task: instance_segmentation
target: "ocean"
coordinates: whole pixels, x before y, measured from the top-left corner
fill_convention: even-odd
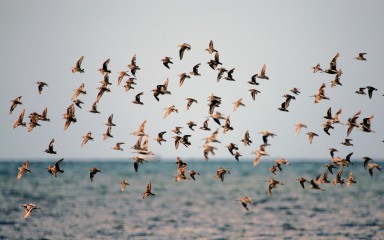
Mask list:
[[[291,161],[291,165],[283,165],[283,172],[276,172],[275,176],[267,170],[274,162],[263,161],[253,169],[251,161],[229,161],[211,160],[207,162],[184,159],[188,164],[188,170],[193,169],[201,173],[195,180],[176,182],[174,176],[178,174],[176,161],[148,162],[140,165],[139,172],[134,172],[132,161],[63,161],[61,167],[65,172],[55,178],[44,169],[56,161],[34,162],[30,162],[31,173],[25,173],[21,180],[16,180],[17,170],[24,162],[8,161],[0,162],[0,239],[384,239],[384,189],[382,172],[375,170],[373,178],[364,168],[361,160],[355,160],[353,165],[344,169],[343,177],[346,181],[351,170],[356,177],[357,182],[348,188],[344,185],[322,184],[324,191],[307,188],[303,189],[295,179],[302,176],[310,180],[327,169],[322,165],[327,161]],[[23,203],[34,203],[42,208],[33,211],[30,218],[23,220]],[[272,177],[285,184],[273,189],[273,195],[269,197],[267,193],[268,179]],[[224,183],[214,176],[219,166],[229,170],[231,174],[225,175]],[[246,195],[251,197],[254,203],[248,205],[249,212],[236,200]],[[154,196],[143,199],[142,194],[150,180]],[[96,175],[92,183],[89,178],[89,170],[93,167],[100,168],[103,172]],[[120,182],[123,178],[130,182],[123,193],[120,189]],[[335,173],[328,176],[331,182]]]

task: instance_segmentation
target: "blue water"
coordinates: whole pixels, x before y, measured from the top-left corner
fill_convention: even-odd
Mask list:
[[[202,174],[192,181],[175,182],[173,176],[177,174],[175,162],[151,162],[140,165],[139,172],[135,174],[132,162],[72,162],[64,160],[61,167],[66,171],[55,178],[44,169],[52,162],[30,162],[31,173],[25,174],[21,180],[16,180],[17,169],[23,162],[0,162],[0,239],[384,239],[384,191],[383,176],[377,171],[372,179],[357,159],[355,164],[344,171],[343,178],[347,179],[350,169],[357,178],[357,183],[348,188],[344,185],[323,184],[324,191],[308,189],[303,190],[295,179],[301,176],[310,179],[325,171],[324,162],[294,162],[289,166],[283,166],[283,171],[274,176],[267,169],[272,166],[273,162],[263,162],[253,169],[251,161],[235,162],[226,162],[212,161],[206,162],[188,161],[188,169],[195,169]],[[282,182],[284,186],[278,186],[271,197],[267,196],[267,180],[272,177]],[[23,220],[23,203],[34,203],[41,207],[33,212],[29,219]],[[236,199],[245,195],[250,196],[255,203],[249,206],[248,213]],[[230,175],[226,175],[223,183],[218,179],[213,177],[220,166],[232,171]],[[152,192],[157,195],[143,200],[142,195],[148,181],[152,181]],[[89,178],[89,170],[92,166],[99,168],[104,172],[96,175],[93,183]],[[130,183],[125,192],[120,191],[120,181],[124,178]],[[330,180],[335,176],[329,175]]]

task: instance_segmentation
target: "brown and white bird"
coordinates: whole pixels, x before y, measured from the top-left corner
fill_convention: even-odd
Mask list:
[[[121,148],[121,145],[126,144],[123,142],[120,142],[116,143],[116,144],[112,149],[114,150],[123,151],[123,148]]]
[[[251,146],[249,145],[253,142],[250,140],[249,130],[248,129],[244,135],[244,138],[240,141],[244,143],[244,146]]]
[[[175,107],[175,105],[171,105],[170,107],[163,109],[166,110],[163,118],[164,119],[169,116],[172,112],[174,112],[178,113],[178,111]]]
[[[103,141],[104,141],[109,138],[113,138],[113,135],[111,135],[111,129],[113,129],[109,126],[110,127],[107,127],[106,131],[103,135]]]
[[[233,77],[233,73],[235,69],[236,68],[233,68],[227,72],[227,76],[223,78],[226,80],[231,81],[235,81],[235,79]]]
[[[97,101],[95,101],[92,105],[91,107],[88,111],[92,113],[100,113],[97,108]]]
[[[132,102],[132,103],[142,105],[144,105],[143,101],[142,103],[140,99],[141,95],[143,95],[143,92],[141,92],[135,96],[135,100],[133,101]]]
[[[350,185],[356,183],[356,179],[353,175],[352,171],[350,171],[346,184],[347,187],[350,187]]]
[[[158,137],[153,140],[156,140],[161,146],[161,142],[166,142],[166,141],[163,136],[166,132],[167,131],[163,131],[158,133]]]
[[[52,140],[50,142],[48,148],[44,151],[47,153],[51,154],[55,154],[58,152],[54,151],[53,146],[53,144],[55,141],[53,137]]]
[[[304,183],[311,183],[309,181],[302,177],[296,179],[298,182],[299,180],[299,182],[303,189],[305,189]]]
[[[313,73],[315,73],[319,71],[322,72],[323,70],[322,71],[321,67],[319,62],[316,66],[312,67],[313,71]]]
[[[235,201],[240,201],[243,207],[248,211],[249,211],[248,206],[247,208],[247,204],[251,204],[253,203],[251,198],[247,196],[245,196]]]
[[[64,114],[64,118],[66,121],[64,126],[64,130],[65,130],[69,127],[72,122],[77,122],[77,120],[75,116],[75,111],[74,104],[71,104],[67,109],[66,113]]]
[[[216,175],[213,177],[218,178],[222,179],[221,180],[222,183],[224,180],[224,175],[226,174],[230,174],[230,171],[225,169],[221,167],[216,171]]]
[[[257,94],[262,92],[258,91],[260,90],[254,89],[250,89],[247,91],[250,91],[252,99],[255,100]]]
[[[329,69],[324,70],[323,72],[330,74],[337,74],[338,70],[337,69],[337,58],[339,57],[339,53],[337,53],[332,59],[330,63],[330,65]]]
[[[40,209],[40,207],[32,203],[27,203],[29,204],[25,204],[21,205],[25,208],[24,215],[24,219],[25,219],[29,218],[31,214],[34,209]]]
[[[129,159],[133,159],[134,160],[133,163],[135,171],[136,172],[138,172],[139,166],[139,164],[144,164],[142,163],[147,162],[147,160],[139,156],[136,155],[133,157]]]
[[[231,154],[231,155],[235,155],[234,154],[233,150],[238,150],[237,144],[231,143],[229,143],[226,147],[229,151]]]
[[[72,73],[78,72],[83,73],[84,73],[84,69],[81,68],[81,65],[84,58],[84,56],[81,56],[76,63],[76,66],[74,67],[72,67]]]
[[[187,109],[188,111],[193,103],[197,103],[197,100],[196,100],[192,98],[188,98],[186,99],[187,101]]]
[[[371,100],[373,93],[373,91],[377,91],[378,89],[374,87],[370,86],[368,86],[366,87],[368,91],[368,95]]]
[[[130,185],[124,178],[120,183],[121,187],[121,191],[124,192],[126,186],[129,185]]]
[[[18,168],[19,171],[17,176],[16,178],[17,180],[21,179],[24,173],[26,172],[30,173],[32,171],[29,168],[29,161],[26,161],[22,166]]]
[[[269,78],[270,77],[266,76],[266,65],[265,63],[262,67],[262,68],[259,74],[257,74],[256,78],[257,76],[257,78],[269,80]]]
[[[92,183],[95,176],[98,172],[102,173],[102,170],[101,170],[97,168],[90,168],[90,179]]]
[[[307,132],[306,134],[308,135],[308,139],[310,144],[312,144],[313,139],[316,135],[317,138],[318,136],[319,135],[313,132]]]
[[[26,124],[23,119],[24,119],[25,110],[24,108],[20,114],[19,113],[18,119],[14,122],[13,127],[14,128],[18,128],[16,127],[21,126],[25,127],[26,125]]]
[[[213,41],[211,40],[210,39],[209,46],[207,49],[204,49],[209,52],[211,54],[214,52],[218,52],[216,51],[218,50],[214,49]]]
[[[355,57],[355,59],[362,61],[366,61],[367,59],[363,56],[367,54],[368,53],[359,53],[358,56]]]
[[[196,76],[200,76],[202,75],[198,72],[199,66],[200,68],[201,63],[196,64],[193,68],[193,71],[189,73],[191,75]]]
[[[245,107],[245,105],[246,104],[242,103],[243,98],[238,99],[236,102],[233,103],[234,105],[233,111],[235,111],[241,106]]]
[[[65,171],[61,169],[60,166],[63,160],[64,160],[63,158],[59,160],[54,164],[56,165],[51,165],[47,167],[48,172],[52,174],[55,177],[57,177],[57,172],[65,173],[63,172]]]
[[[48,84],[44,82],[40,81],[36,82],[36,83],[38,86],[38,90],[39,94],[41,94],[44,87],[47,86],[48,86]]]
[[[329,100],[330,100],[330,98],[325,96],[325,91],[326,85],[323,83],[316,94],[310,97],[315,97],[314,103],[318,103],[322,100],[324,99]]]
[[[103,63],[102,68],[99,69],[100,73],[103,75],[106,73],[110,73],[112,72],[108,69],[108,65],[110,61],[110,59],[108,59]]]
[[[272,178],[268,180],[268,196],[272,196],[272,189],[274,189],[278,186],[276,185],[283,185],[285,184],[273,178]]]
[[[188,127],[193,131],[194,131],[194,127],[198,125],[194,122],[192,121],[188,121],[190,122],[187,122]]]
[[[144,199],[152,195],[155,196],[155,194],[151,192],[151,181],[149,181],[146,187],[146,189],[143,193],[143,199]]]
[[[74,90],[74,93],[71,99],[72,100],[76,100],[80,94],[81,94],[85,95],[86,93],[85,86],[83,82],[78,88]]]
[[[184,59],[183,58],[183,57],[185,50],[191,50],[191,45],[187,44],[188,43],[184,43],[177,46],[180,47],[179,54],[180,60]]]
[[[82,148],[89,140],[93,141],[94,139],[92,136],[92,134],[93,133],[89,132],[81,138],[83,138],[83,140],[81,146]]]
[[[131,62],[128,66],[131,71],[131,73],[135,78],[136,71],[141,69],[140,68],[137,64],[136,61],[136,55],[135,53],[131,60]]]
[[[13,114],[12,113],[17,106],[18,105],[22,105],[22,104],[21,100],[22,96],[20,96],[10,101],[13,103],[11,105],[9,114]]]
[[[194,170],[190,170],[189,173],[190,177],[195,181],[195,175],[200,175],[200,173]]]
[[[162,61],[164,66],[169,69],[170,69],[169,64],[173,64],[174,63],[170,60],[173,58],[169,57],[165,57],[162,59],[160,60]]]
[[[372,178],[373,176],[373,171],[375,168],[381,172],[383,167],[376,163],[368,163],[367,165],[369,173],[371,176]]]
[[[306,125],[302,123],[296,123],[295,126],[295,135],[297,136],[299,133],[302,127],[303,128],[307,128],[307,125]]]
[[[120,85],[122,81],[125,76],[129,77],[130,75],[129,76],[128,71],[122,71],[118,72],[118,86]]]
[[[140,125],[137,131],[132,133],[129,133],[136,136],[147,136],[146,132],[145,134],[145,129],[147,121],[148,120],[144,120]]]

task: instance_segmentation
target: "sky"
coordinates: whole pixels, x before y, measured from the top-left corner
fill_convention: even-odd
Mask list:
[[[384,52],[383,1],[377,1],[253,1],[115,1],[106,3],[101,1],[2,1],[0,5],[1,83],[0,105],[1,119],[0,132],[1,160],[57,159],[127,159],[135,155],[131,149],[137,138],[131,134],[147,119],[146,132],[150,138],[149,148],[160,159],[174,159],[177,155],[184,159],[203,159],[202,145],[210,133],[199,129],[208,115],[207,97],[213,94],[222,97],[222,105],[216,110],[229,116],[234,130],[223,135],[221,128],[218,138],[222,143],[214,144],[218,149],[210,161],[232,157],[225,146],[231,142],[238,144],[244,159],[253,159],[251,153],[263,143],[259,131],[268,130],[276,134],[267,150],[271,158],[304,159],[328,159],[330,146],[339,149],[338,156],[344,157],[352,151],[356,160],[366,156],[376,159],[383,159],[384,119],[382,106],[384,90],[381,69]],[[374,113],[372,128],[376,133],[366,133],[356,130],[352,131],[353,147],[347,147],[340,144],[346,137],[346,125],[335,124],[330,136],[323,132],[324,115],[329,107],[335,112],[342,107],[341,121],[346,122],[357,110],[362,112],[358,122]],[[217,71],[210,69],[206,63],[214,57],[205,51],[211,39],[220,54],[220,60],[226,69],[236,68],[233,75],[236,81],[216,81]],[[23,108],[26,112],[24,122],[31,111],[41,112],[47,106],[49,122],[43,122],[30,133],[24,127],[11,128]],[[70,104],[74,89],[84,83],[87,94],[79,98],[84,102],[83,109],[76,108],[77,123],[72,124],[65,132],[63,115]],[[125,92],[122,84],[117,87],[117,72],[126,70],[134,53],[141,69],[136,74],[137,79],[135,89]],[[97,88],[103,77],[98,70],[109,57],[111,93],[105,93],[98,105],[99,115],[88,112],[97,95]],[[343,72],[341,79],[343,86],[329,87],[334,76],[323,73],[312,73],[312,67],[319,63],[325,69],[337,51],[340,55],[336,64]],[[264,63],[267,67],[266,72],[270,80],[257,80],[261,85],[254,87],[261,91],[254,102],[247,90],[255,86],[247,84],[253,74],[259,73]],[[191,135],[192,146],[175,148],[171,130],[176,126],[183,126],[182,133]],[[276,110],[284,100],[283,96],[294,86],[302,91],[289,106],[289,113]],[[150,92],[168,78],[171,95],[161,96],[158,103]],[[179,74],[192,71],[193,66],[199,63],[201,76],[188,78],[180,88],[178,82]],[[115,126],[112,130],[113,139],[101,140],[106,129],[104,124],[110,114],[114,114]],[[317,104],[309,96],[314,95],[322,83],[326,84],[325,94],[332,100],[324,100]],[[378,88],[371,99],[353,92],[368,85]],[[71,69],[82,55],[85,73],[72,73]],[[183,60],[178,57],[178,44],[189,43],[192,50],[185,52]],[[9,115],[10,101],[21,95],[23,104],[17,108]],[[180,110],[163,120],[164,109],[173,104]],[[160,131],[168,131],[164,136],[167,142],[160,146],[153,140]],[[248,129],[253,143],[246,148],[240,141]],[[82,137],[91,130],[95,140],[81,147]],[[57,154],[53,156],[44,152],[53,137]],[[294,125],[299,121],[309,126],[296,137]],[[167,70],[160,60],[166,56],[172,57],[175,63]],[[131,103],[138,92],[143,92],[143,106]],[[194,97],[199,102],[186,111],[186,97]],[[246,106],[233,112],[233,102],[241,98]],[[36,81],[45,81],[48,85],[39,96]],[[312,131],[319,135],[310,145],[305,132]],[[124,151],[111,150],[116,142],[125,142]],[[359,52],[366,52],[367,62],[354,59]],[[185,124],[194,120],[198,125],[193,132]],[[213,131],[219,126],[209,119],[209,126]]]

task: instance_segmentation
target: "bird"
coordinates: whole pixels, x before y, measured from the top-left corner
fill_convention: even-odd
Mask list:
[[[169,69],[170,69],[169,64],[173,64],[174,63],[170,60],[173,58],[169,57],[165,57],[162,59],[160,60],[162,61],[164,66]]]
[[[338,172],[335,177],[332,181],[334,185],[340,184],[344,184],[345,182],[344,178],[343,180],[342,177],[343,168],[341,168]]]
[[[174,112],[178,113],[178,111],[175,107],[175,105],[171,105],[171,106],[163,110],[166,110],[163,118],[164,120],[168,115],[169,117],[170,113]]]
[[[121,187],[121,191],[124,192],[126,186],[129,185],[130,185],[124,178],[120,183]]]
[[[127,76],[129,77],[130,75],[129,76],[128,71],[122,71],[118,72],[118,86],[120,85],[124,77]]]
[[[150,180],[147,184],[146,189],[143,193],[143,199],[144,199],[152,195],[154,195],[152,196],[156,195],[151,192],[151,182]]]
[[[243,207],[248,211],[249,211],[248,206],[247,208],[247,204],[251,204],[253,203],[251,198],[247,196],[244,196],[242,197],[236,201],[240,201]]]
[[[17,176],[16,178],[17,180],[21,179],[24,173],[26,172],[30,173],[32,171],[29,168],[29,161],[26,161],[22,166],[18,168],[19,171]]]
[[[86,93],[85,86],[83,82],[78,88],[74,90],[74,93],[71,99],[72,100],[76,100],[80,94],[81,94],[85,95]]]
[[[366,156],[362,158],[364,160],[363,165],[366,170],[367,167],[369,162],[373,162],[373,159],[369,157]]]
[[[347,138],[342,142],[341,143],[342,145],[349,146],[353,146],[352,142],[351,144],[352,139],[348,138]]]
[[[104,74],[105,73],[110,73],[112,72],[108,69],[108,65],[110,61],[110,59],[108,59],[103,63],[102,68],[99,69],[100,72],[103,76]]]
[[[251,80],[246,83],[248,83],[252,85],[259,85],[259,83],[257,81],[257,75],[259,74],[254,74],[251,78]]]
[[[217,69],[218,70],[217,81],[218,83],[220,81],[224,73],[224,72],[228,72],[225,68],[222,67]]]
[[[64,160],[63,158],[59,160],[54,164],[56,165],[51,165],[47,167],[48,172],[52,174],[55,178],[57,176],[57,172],[65,173],[63,172],[65,171],[61,169],[60,166],[63,160]]]
[[[331,87],[334,87],[338,85],[342,86],[342,83],[340,81],[341,76],[343,72],[340,70],[338,70],[335,76],[334,80],[331,81],[330,84],[331,82]]]
[[[106,131],[103,135],[103,141],[104,141],[110,137],[113,138],[113,135],[111,135],[111,129],[113,129],[109,126]]]
[[[233,150],[238,150],[237,144],[231,143],[229,143],[226,147],[229,151],[231,154],[231,155],[235,155],[234,154]]]
[[[72,68],[72,73],[81,72],[79,73],[84,73],[84,69],[81,68],[81,65],[84,58],[84,56],[81,56],[76,63],[76,66]]]
[[[74,104],[71,104],[67,109],[66,113],[64,114],[64,118],[66,121],[64,126],[64,130],[65,130],[69,127],[72,122],[77,122],[77,120],[75,116],[75,111]]]
[[[255,100],[257,94],[262,92],[258,91],[260,90],[254,89],[250,89],[247,91],[250,91],[252,99]]]
[[[318,103],[323,99],[330,100],[330,98],[325,96],[325,92],[324,90],[326,86],[324,82],[320,87],[318,91],[315,95],[314,95],[310,97],[315,97],[315,101],[313,102]]]
[[[374,117],[374,115],[372,114],[368,117],[363,119],[363,122],[360,123],[361,127],[361,130],[364,132],[371,132],[375,133],[374,132],[371,128],[371,122]]]
[[[322,73],[323,69],[322,71],[321,67],[319,62],[317,65],[313,67],[313,73],[315,73],[319,71],[321,71]]]
[[[55,141],[53,137],[52,140],[50,142],[48,147],[45,151],[46,153],[53,154],[57,154],[57,152],[53,150],[53,144]]]
[[[368,91],[368,95],[371,100],[373,93],[373,91],[377,91],[378,90],[374,87],[370,86],[366,86],[366,87]]]
[[[216,52],[214,57],[215,58],[206,63],[214,70],[216,69],[218,65],[222,65],[222,64],[219,60],[219,54],[220,53]]]
[[[116,150],[123,151],[123,148],[121,148],[121,145],[126,144],[123,142],[120,142],[116,143],[116,144],[112,149]]]
[[[255,156],[256,155],[254,160],[253,163],[253,167],[256,167],[259,163],[261,159],[262,156],[268,156],[270,155],[266,152],[266,148],[264,148],[268,145],[264,144],[261,144],[263,145],[260,145],[259,149],[255,151],[254,152]]]
[[[138,172],[139,164],[141,164],[147,161],[147,160],[143,158],[136,155],[130,159],[133,159],[134,160],[133,163],[135,171],[136,172]]]
[[[187,122],[188,127],[193,131],[195,130],[192,128],[198,125],[194,122],[192,121],[188,121],[190,122]]]
[[[321,188],[319,183],[320,181],[321,174],[319,174],[316,178],[311,180],[310,182],[311,186],[311,189],[320,190],[325,190]]]
[[[230,117],[229,114],[226,118],[226,120],[224,126],[221,127],[223,127],[223,131],[224,135],[228,130],[233,130],[233,128],[230,124]]]
[[[11,100],[12,104],[11,105],[9,114],[13,114],[12,113],[17,106],[18,105],[22,105],[22,104],[21,100],[22,96],[20,96],[18,97],[13,100]]]
[[[332,123],[331,121],[327,121],[323,124],[322,124],[324,132],[328,135],[330,135],[329,131],[330,129],[334,129],[333,125],[332,127]]]
[[[362,61],[366,61],[367,59],[363,56],[367,54],[368,53],[359,53],[358,56],[355,57],[355,59]]]
[[[333,170],[331,169],[337,169],[338,168],[337,165],[331,164],[326,164],[323,166],[327,167],[328,171],[332,174],[333,174]]]
[[[136,55],[135,53],[131,60],[131,62],[128,66],[131,71],[131,73],[134,77],[135,75],[137,70],[140,70],[140,68],[137,64],[136,61]]]
[[[104,124],[109,127],[116,126],[113,122],[113,114],[111,114],[108,118],[107,122]]]
[[[183,57],[185,50],[191,50],[191,45],[187,44],[188,43],[184,43],[177,46],[180,47],[179,54],[180,60],[184,59],[183,58]]]
[[[233,68],[227,72],[227,76],[223,78],[226,80],[231,81],[235,81],[235,80],[232,75],[235,69],[236,68]]]
[[[130,133],[131,135],[140,136],[138,137],[143,136],[147,136],[146,132],[145,134],[145,129],[147,121],[148,120],[144,120],[140,125],[137,131],[136,131],[132,133]]]
[[[330,182],[328,179],[328,171],[325,171],[320,179],[319,178],[320,183],[325,183],[323,184],[327,183],[331,183]]]
[[[381,172],[381,171],[383,167],[381,166],[376,163],[368,163],[367,165],[369,172],[369,173],[371,176],[372,178],[373,176],[373,171],[375,168]]]
[[[244,135],[244,138],[240,141],[244,143],[244,146],[251,146],[249,145],[253,142],[250,140],[249,130],[248,129]]]
[[[98,172],[102,173],[102,170],[101,170],[97,168],[90,168],[90,179],[92,183],[94,178],[94,177]]]
[[[189,75],[185,73],[181,73],[179,76],[178,74],[179,78],[179,86],[180,88],[183,84],[186,78],[190,78],[190,75]]]
[[[367,88],[363,87],[360,87],[359,90],[355,91],[355,93],[362,95],[366,95],[365,90]]]
[[[218,52],[216,51],[218,50],[214,49],[213,42],[214,41],[210,40],[209,45],[210,46],[206,49],[205,50],[209,52],[211,54],[214,52]]]
[[[169,91],[168,92],[168,87],[169,79],[167,78],[164,83],[163,85],[157,85],[155,89],[152,90],[154,96],[157,101],[159,101],[159,97],[157,96],[161,95],[170,94],[172,93]]]
[[[193,103],[198,103],[197,100],[196,100],[192,98],[188,98],[186,99],[187,101],[187,109],[188,111]]]
[[[34,209],[40,209],[40,207],[32,203],[27,203],[29,204],[25,204],[21,205],[25,208],[24,215],[24,219],[25,219],[29,218],[31,214]]]
[[[203,122],[203,126],[200,127],[200,129],[206,131],[210,131],[211,130],[208,125],[209,118],[208,118]]]
[[[230,171],[221,167],[216,171],[216,175],[214,177],[216,178],[220,178],[222,183],[224,180],[224,175],[226,174],[230,174]]]
[[[265,146],[268,146],[268,138],[270,137],[274,138],[273,137],[277,136],[276,134],[271,132],[267,130],[265,130],[258,133],[263,135],[262,136],[263,142]]]
[[[13,127],[14,128],[18,128],[16,127],[21,126],[26,127],[26,123],[24,122],[23,122],[25,111],[25,110],[24,108],[20,114],[19,113],[18,119],[14,122]]]
[[[290,162],[285,158],[279,158],[275,160],[276,166],[279,170],[280,171],[282,171],[281,165],[290,165]]]
[[[132,102],[132,103],[142,105],[145,103],[141,102],[140,97],[142,94],[143,96],[143,92],[141,92],[135,96],[135,100],[133,101]]]
[[[92,113],[100,113],[97,108],[97,101],[95,101],[92,105],[91,107],[88,111]]]
[[[299,122],[300,123],[296,123],[295,126],[295,135],[297,136],[299,133],[302,127],[303,128],[307,128],[307,125]]]
[[[80,100],[81,99],[76,98],[78,99],[72,100],[72,101],[77,107],[81,109],[83,107],[80,105],[85,103]]]
[[[356,179],[353,175],[352,171],[350,171],[346,184],[347,187],[350,187],[351,184],[356,183]]]
[[[92,134],[93,133],[89,132],[81,138],[83,138],[83,140],[81,146],[82,148],[89,140],[93,141],[94,139],[92,136]]]
[[[196,76],[200,76],[202,75],[198,72],[199,66],[200,68],[201,63],[196,64],[193,68],[193,71],[189,73],[191,75]]]
[[[182,134],[181,129],[184,127],[176,126],[175,129],[174,129],[171,131],[178,135]]]
[[[287,105],[285,100],[284,102],[282,102],[280,107],[277,109],[284,112],[289,112],[288,108],[287,110]]]
[[[316,135],[317,136],[319,135],[313,132],[307,132],[306,134],[308,135],[308,139],[310,144],[312,144],[313,139]]]
[[[338,152],[338,150],[334,148],[330,148],[328,149],[330,152],[331,158],[334,158],[334,152]],[[332,171],[331,172],[332,174]]]
[[[48,86],[48,84],[44,82],[40,81],[36,82],[36,83],[38,86],[38,90],[39,94],[41,94],[44,87],[44,86]]]
[[[166,142],[166,141],[163,137],[163,136],[166,132],[167,131],[163,131],[158,133],[158,137],[153,140],[156,140],[161,146],[161,142]]]
[[[257,76],[257,78],[269,80],[269,79],[268,75],[267,77],[265,73],[266,71],[266,65],[265,63],[262,67],[262,68],[259,74],[257,74],[256,78]]]
[[[236,151],[234,155],[234,156],[237,162],[238,161],[239,163],[239,157],[242,157],[244,155],[240,155],[242,154],[238,151]]]
[[[130,78],[125,82],[126,84],[122,87],[124,87],[126,92],[130,90],[130,89],[134,89],[135,88],[131,85],[136,85],[135,81],[134,83],[135,78]]]
[[[303,189],[305,189],[304,183],[311,183],[309,181],[302,177],[296,179],[298,182],[299,180],[299,182]]]
[[[337,74],[338,70],[337,69],[336,62],[337,64],[337,58],[339,57],[339,53],[336,53],[336,54],[332,59],[330,63],[330,65],[329,69],[324,70],[323,72],[330,74]]]
[[[246,104],[242,103],[243,98],[238,99],[236,102],[233,103],[234,105],[233,111],[235,111],[241,106],[245,107],[245,105]]]
[[[194,170],[190,170],[189,173],[190,177],[195,181],[195,175],[200,175],[200,173]]]
[[[301,93],[300,90],[301,89],[299,89],[295,87],[290,90],[290,91],[296,95],[300,94]]]
[[[285,184],[273,178],[272,178],[268,180],[268,196],[272,196],[272,189],[276,188],[277,185],[283,185]]]

